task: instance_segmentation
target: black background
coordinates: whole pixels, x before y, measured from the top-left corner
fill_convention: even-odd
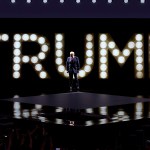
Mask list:
[[[148,36],[150,32],[150,19],[82,19],[44,19],[40,18],[36,19],[18,19],[10,18],[8,19],[0,19],[0,33],[8,33],[10,38],[8,42],[0,42],[0,82],[1,90],[0,94],[2,98],[12,97],[13,95],[17,94],[21,96],[34,95],[46,94],[58,92],[68,92],[68,79],[63,78],[56,70],[55,59],[55,33],[64,33],[65,39],[65,47],[64,51],[65,57],[65,61],[69,54],[70,50],[74,50],[77,56],[79,57],[81,65],[82,66],[84,62],[84,57],[85,35],[89,33],[94,33],[94,67],[91,73],[87,77],[80,79],[80,83],[81,91],[95,92],[102,93],[121,95],[133,96],[142,95],[146,97],[150,95],[149,88],[150,82],[149,75],[148,52]],[[118,64],[115,59],[109,54],[109,79],[99,79],[98,70],[98,37],[99,33],[109,33],[120,49],[122,50],[127,43],[130,39],[135,33],[140,33],[144,34],[144,47],[145,79],[135,79],[134,74],[134,53],[132,53],[125,64],[122,69]],[[50,43],[50,51],[47,55],[45,60],[42,63],[45,69],[51,77],[50,79],[40,79],[30,64],[23,64],[21,71],[22,75],[21,79],[12,79],[13,45],[13,36],[17,33],[35,33],[46,37]],[[35,43],[23,43],[23,55],[35,55],[40,51],[39,46]]]

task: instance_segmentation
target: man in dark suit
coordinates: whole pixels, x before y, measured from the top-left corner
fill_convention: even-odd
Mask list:
[[[75,54],[72,50],[70,53],[70,57],[67,58],[66,65],[67,72],[69,73],[69,77],[70,91],[72,91],[73,87],[73,75],[75,79],[75,81],[76,89],[79,90],[79,83],[77,75],[79,73],[80,65],[79,59],[76,55],[75,57]]]

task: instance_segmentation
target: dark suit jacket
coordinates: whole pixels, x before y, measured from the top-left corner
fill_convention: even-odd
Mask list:
[[[80,68],[80,64],[79,59],[77,56],[74,56],[74,58],[70,57],[67,58],[66,64],[66,68],[69,73],[78,73]]]

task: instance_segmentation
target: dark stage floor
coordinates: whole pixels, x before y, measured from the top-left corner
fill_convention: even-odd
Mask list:
[[[22,97],[6,99],[1,99],[0,104],[1,109],[1,113],[10,115],[13,119],[17,119],[30,120],[39,121],[47,123],[66,125],[81,126],[90,126],[111,123],[125,121],[137,120],[142,119],[149,118],[150,106],[150,98],[143,98],[131,97],[111,95],[106,94],[102,94],[83,92],[71,92],[69,93],[64,93],[44,95],[36,96]]]
[[[110,148],[114,150],[123,150],[133,148],[133,149],[138,148],[139,150],[143,150],[145,146],[144,144],[150,137],[149,128],[150,130],[149,122],[150,124],[150,99],[146,98],[138,98],[113,95],[91,93],[85,92],[74,92],[70,93],[66,93],[52,94],[37,96],[22,97],[6,99],[0,99],[0,128],[3,135],[1,139],[6,140],[5,136],[9,137],[9,133],[13,133],[19,130],[20,134],[26,135],[27,131],[36,129],[36,134],[38,135],[33,135],[33,137],[39,136],[41,137],[45,136],[45,134],[40,136],[39,133],[43,133],[45,130],[47,135],[53,139],[53,144],[55,148],[70,148],[69,150],[81,149],[98,150],[100,149],[105,150]]]

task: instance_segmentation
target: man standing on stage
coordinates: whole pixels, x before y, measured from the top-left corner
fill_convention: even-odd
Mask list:
[[[80,65],[79,59],[76,55],[75,57],[75,54],[72,50],[70,53],[70,57],[67,58],[66,65],[67,72],[69,73],[69,77],[70,91],[72,91],[73,87],[73,75],[75,80],[76,89],[79,90],[79,83],[77,75],[79,73]]]

